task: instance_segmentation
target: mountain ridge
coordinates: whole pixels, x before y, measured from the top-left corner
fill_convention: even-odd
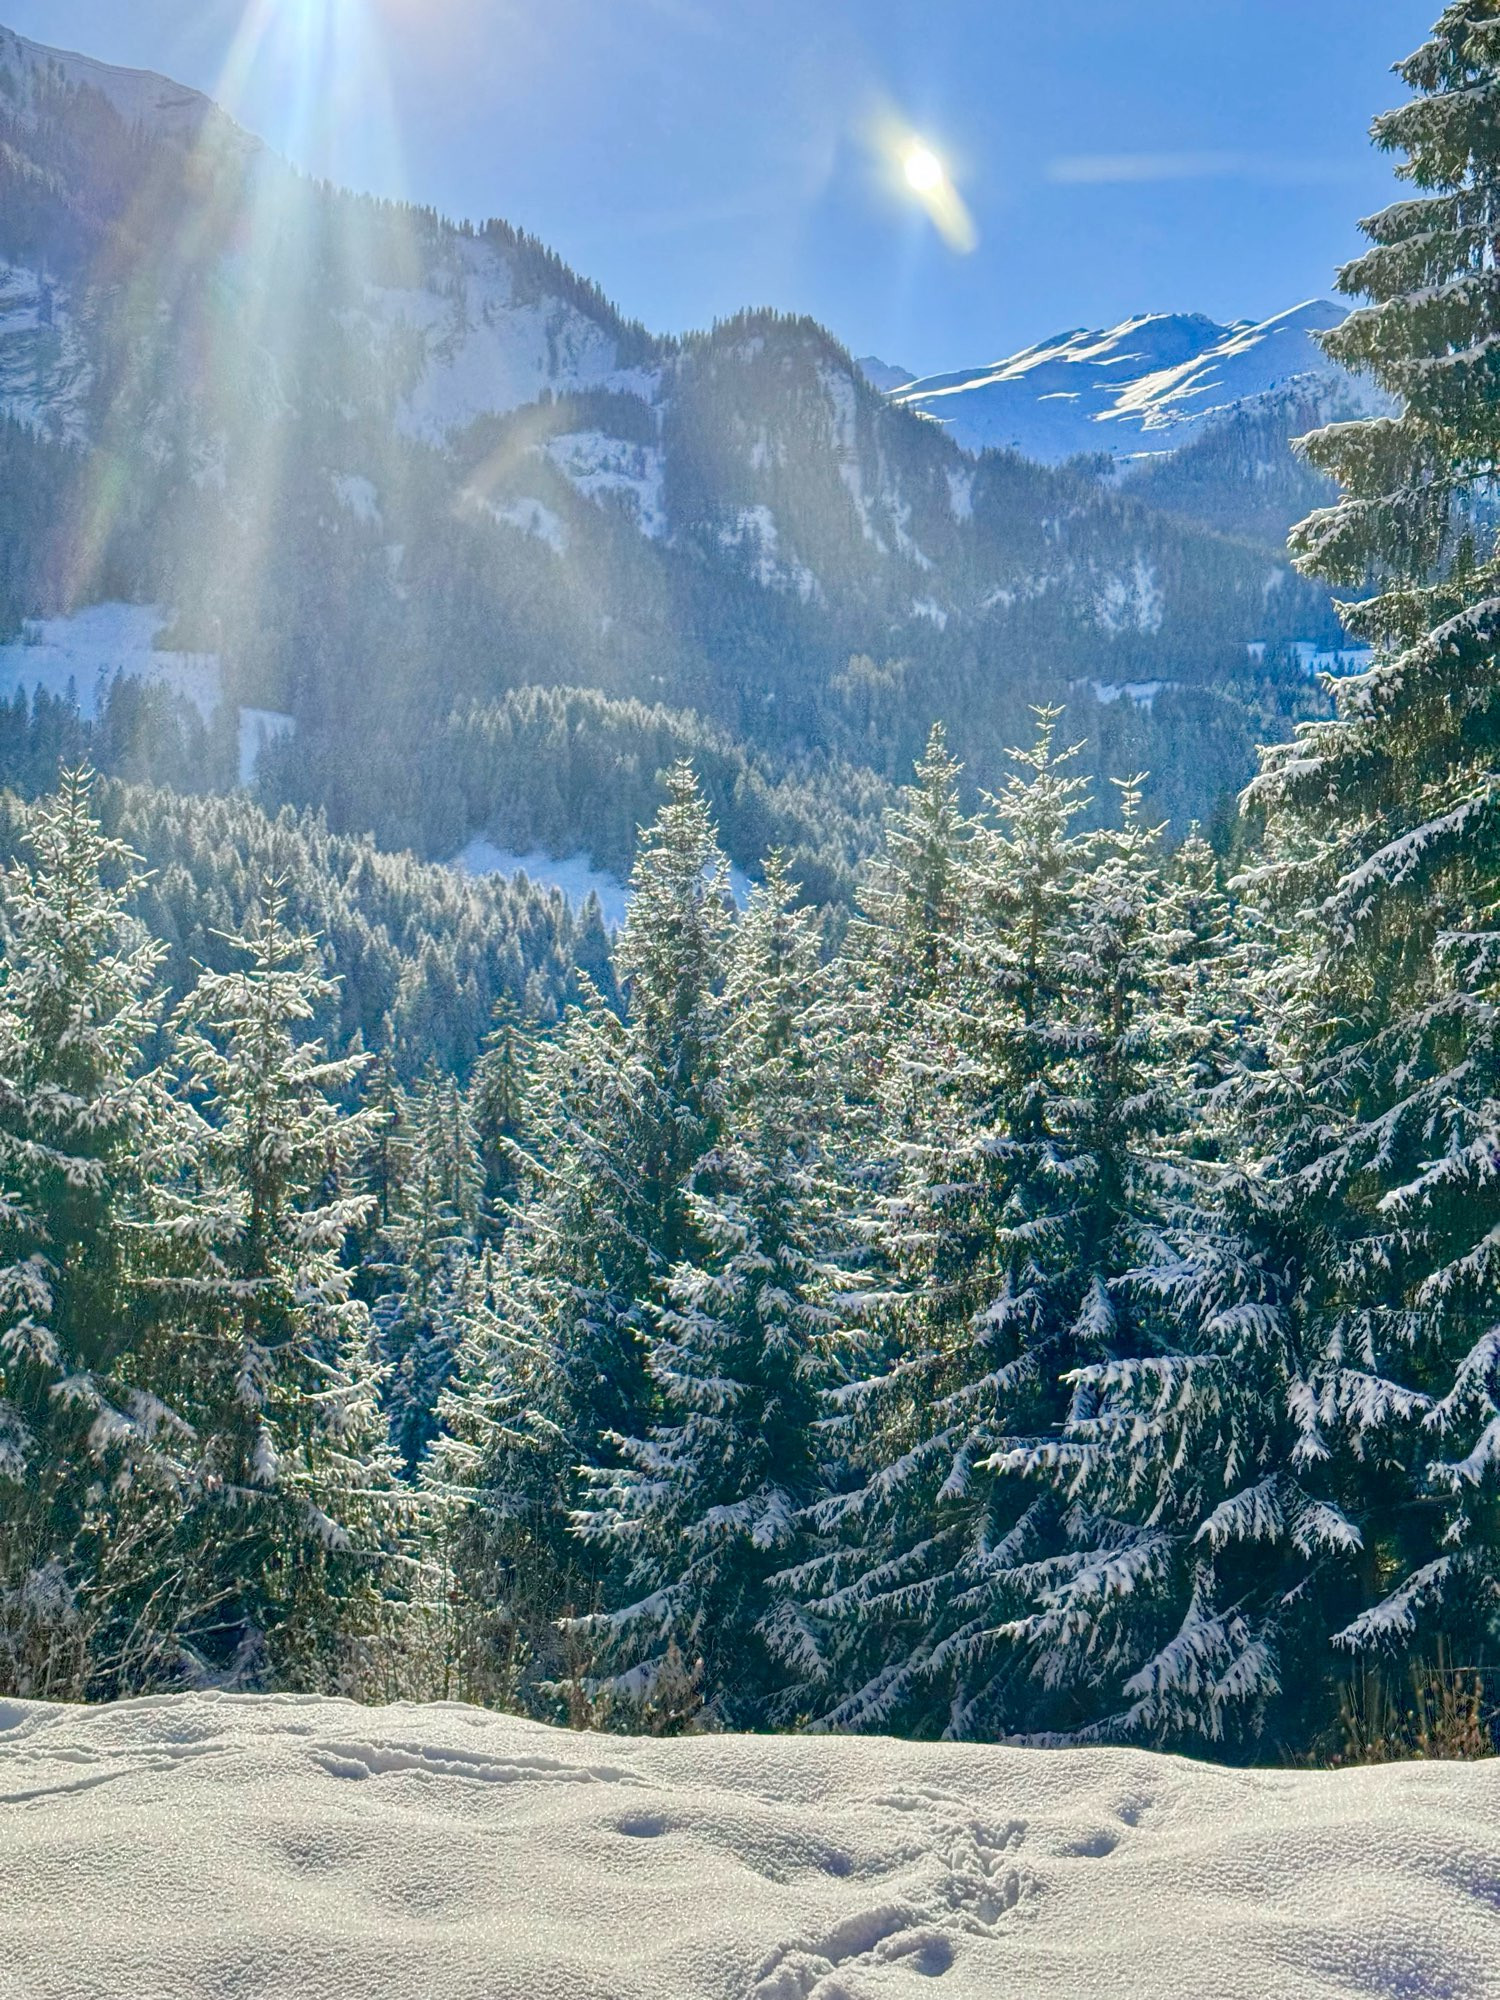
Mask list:
[[[965,449],[1010,448],[1044,464],[1097,452],[1122,461],[1182,448],[1213,422],[1264,398],[1314,386],[1364,401],[1347,372],[1321,352],[1313,336],[1342,322],[1346,308],[1315,298],[1262,321],[1217,322],[1198,313],[1149,313],[1132,317],[1109,329],[1070,328],[980,369],[962,369],[914,379],[887,390],[894,401],[938,421]]]
[[[838,338],[806,316],[754,309],[678,339],[629,323],[592,283],[509,222],[467,225],[309,180],[252,140],[221,142],[221,114],[145,72],[95,72],[25,44],[26,85],[0,95],[0,411],[12,560],[0,583],[0,638],[106,598],[168,607],[174,649],[216,656],[228,701],[293,718],[298,735],[261,761],[261,781],[359,831],[386,819],[392,745],[524,686],[578,687],[691,712],[778,757],[841,757],[899,777],[941,716],[978,783],[996,783],[1036,700],[1070,702],[1105,774],[1150,765],[1164,812],[1203,819],[1307,692],[1294,644],[1327,645],[1338,631],[1327,595],[1296,578],[1279,550],[1286,523],[1324,490],[1285,448],[1291,409],[1232,439],[1225,464],[1199,451],[1182,492],[963,447],[908,397],[882,395]],[[443,798],[414,800],[400,829],[423,852],[445,858],[479,836],[510,848],[503,802],[467,785],[479,823],[453,824]],[[1095,702],[1096,687],[1154,688],[1151,702]]]

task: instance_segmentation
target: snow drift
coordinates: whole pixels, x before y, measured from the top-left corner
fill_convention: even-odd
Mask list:
[[[336,1700],[195,1695],[89,1710],[0,1702],[0,1985],[9,2000],[221,2000],[789,2000],[885,2000],[938,1993],[950,2000],[1299,2000],[1301,1996],[1494,1994],[1500,1919],[1500,1765],[1407,1765],[1329,1775],[1232,1771],[1134,1751],[1047,1752],[856,1739],[701,1737],[669,1742],[575,1735],[459,1706],[361,1708]]]

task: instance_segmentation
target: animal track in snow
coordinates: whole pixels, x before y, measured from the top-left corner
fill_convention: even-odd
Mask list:
[[[1026,1823],[1017,1819],[996,1830],[954,1811],[962,1803],[949,1795],[926,1791],[897,1793],[878,1802],[898,1812],[939,1809],[953,1815],[928,1850],[938,1865],[938,1879],[928,1895],[919,1890],[852,1914],[820,1936],[781,1947],[762,1965],[749,2000],[853,2000],[843,1974],[895,1964],[935,1979],[951,1970],[956,1956],[955,1933],[991,1934],[1033,1887],[1029,1874],[1017,1865],[1014,1856],[1026,1837]]]

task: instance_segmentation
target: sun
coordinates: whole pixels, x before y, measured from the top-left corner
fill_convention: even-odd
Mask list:
[[[946,173],[943,163],[931,149],[920,143],[914,143],[905,153],[903,167],[906,179],[910,187],[919,194],[931,195],[941,188],[946,180]]]

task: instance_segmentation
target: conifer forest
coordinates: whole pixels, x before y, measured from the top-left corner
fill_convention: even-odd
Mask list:
[[[1337,279],[1353,310],[1318,340],[1372,398],[1300,438],[1289,558],[1301,604],[1333,602],[1355,665],[1233,723],[1266,742],[1248,774],[1217,735],[1197,777],[1192,703],[1139,726],[1037,678],[984,721],[959,670],[916,683],[864,656],[754,750],[749,709],[614,683],[569,687],[565,661],[479,702],[460,688],[424,730],[312,722],[268,754],[256,793],[220,782],[219,750],[192,716],[122,682],[92,721],[40,695],[0,709],[0,1694],[68,1703],[195,1688],[472,1702],[553,1723],[627,1732],[792,1731],[1039,1743],[1127,1743],[1245,1763],[1328,1763],[1460,1696],[1487,1740],[1500,1673],[1500,207],[1500,0],[1455,0],[1398,73],[1404,101],[1373,128],[1407,184]],[[630,879],[623,927],[525,878],[467,876],[440,862],[510,792],[512,843],[583,848]],[[1125,760],[1139,746],[1171,756],[1170,784]]]

